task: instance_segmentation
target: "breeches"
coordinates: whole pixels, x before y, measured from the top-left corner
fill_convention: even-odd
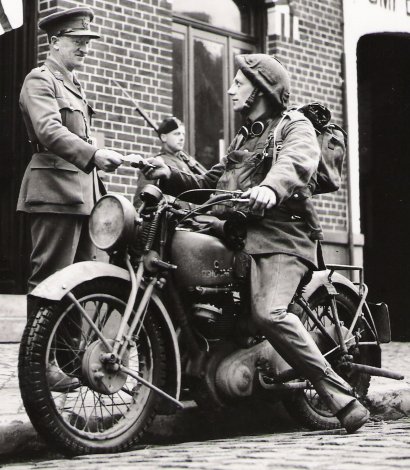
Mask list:
[[[316,344],[297,316],[286,311],[303,276],[308,270],[307,266],[297,257],[283,254],[271,254],[273,255],[253,256],[251,266],[251,299],[252,317],[261,332],[289,365],[310,381],[335,413],[352,401],[351,390],[348,384],[333,371]]]

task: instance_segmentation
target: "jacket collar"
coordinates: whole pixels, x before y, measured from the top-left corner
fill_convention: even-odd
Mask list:
[[[83,99],[84,98],[79,90],[74,84],[70,76],[68,71],[64,65],[53,57],[47,57],[44,63],[54,76],[58,80],[62,81],[65,87],[77,96]]]

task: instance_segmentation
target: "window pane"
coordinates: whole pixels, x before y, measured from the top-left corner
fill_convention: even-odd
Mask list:
[[[198,160],[208,168],[219,161],[219,150],[220,140],[224,138],[223,107],[224,90],[223,79],[223,62],[224,46],[209,40],[194,39],[194,74],[195,126],[194,130],[195,134],[195,153]]]
[[[173,111],[174,115],[184,121],[186,120],[184,113],[184,73],[183,75],[184,67],[184,35],[179,33],[174,33],[173,38]]]
[[[197,0],[173,0],[173,12],[179,14],[189,17],[214,26],[219,27],[233,31],[248,34],[250,33],[250,9],[245,1],[238,2],[239,6],[232,0],[207,0],[202,2]]]

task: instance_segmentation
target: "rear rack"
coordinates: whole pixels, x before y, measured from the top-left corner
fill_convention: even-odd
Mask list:
[[[364,271],[363,267],[359,266],[352,265],[332,264],[327,264],[326,266],[329,271],[330,271],[328,276],[329,282],[331,282],[331,278],[334,272],[338,270],[354,271],[358,271],[359,275],[359,282],[354,284],[358,285],[359,293],[361,296],[365,293],[366,289],[366,287],[364,283]]]

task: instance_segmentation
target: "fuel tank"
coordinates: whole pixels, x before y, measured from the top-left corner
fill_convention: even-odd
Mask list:
[[[200,285],[201,286],[217,286],[229,284],[233,281],[232,268],[234,256],[234,252],[230,250],[217,238],[209,235],[183,230],[177,230],[174,235],[172,242],[171,249],[172,262],[178,266],[175,275],[179,285],[185,287]]]

